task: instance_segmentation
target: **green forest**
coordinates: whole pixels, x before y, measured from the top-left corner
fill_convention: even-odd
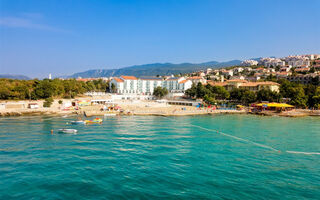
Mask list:
[[[51,80],[47,79],[41,80],[26,80],[4,79],[0,79],[0,99],[7,100],[23,100],[28,99],[32,100],[52,98],[73,98],[79,95],[89,91],[106,91],[109,87],[109,83],[101,80],[102,79],[85,82],[78,81],[74,79],[63,80],[57,79]]]
[[[280,85],[280,92],[274,92],[265,89],[255,92],[245,89],[240,89],[236,88],[229,92],[224,87],[207,85],[205,86],[200,83],[193,86],[185,92],[188,97],[193,98],[199,98],[204,100],[208,104],[212,104],[226,100],[244,105],[248,105],[255,102],[267,101],[272,102],[285,102],[295,106],[299,108],[313,108],[320,109],[320,86],[310,84],[306,85],[299,84],[287,81],[283,79],[278,81]]]

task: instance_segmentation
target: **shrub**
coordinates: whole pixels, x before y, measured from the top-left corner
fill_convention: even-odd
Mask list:
[[[50,107],[51,106],[53,102],[53,98],[50,97],[46,99],[45,100],[43,104],[43,107]]]

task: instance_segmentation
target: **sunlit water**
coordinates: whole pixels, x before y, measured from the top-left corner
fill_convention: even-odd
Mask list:
[[[158,199],[162,198],[169,199],[320,199],[320,155],[316,154],[320,151],[320,118],[297,118],[263,117],[240,115],[218,115],[216,116],[170,117],[143,116],[113,117],[105,118],[102,125],[73,125],[65,124],[76,118],[42,117],[30,117],[0,118],[0,199]],[[58,128],[78,128],[78,134],[57,134]],[[54,135],[50,134],[50,129],[54,129]]]

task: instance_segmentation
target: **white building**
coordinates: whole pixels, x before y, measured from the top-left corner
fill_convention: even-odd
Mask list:
[[[231,76],[229,80],[245,80],[245,77],[243,76],[232,76],[232,78]]]
[[[258,61],[254,60],[244,60],[243,63],[242,61],[240,65],[243,66],[253,66],[258,65]]]
[[[212,71],[212,69],[211,68],[207,68],[206,71],[206,73],[207,75],[211,73]]]
[[[155,88],[159,86],[162,87],[162,78],[154,77],[143,77],[139,79],[138,80],[138,92],[144,94],[153,94]]]
[[[236,67],[238,68],[234,68],[233,71],[234,74],[240,73],[244,71],[244,69],[240,67]]]
[[[163,83],[162,87],[166,88],[167,89],[169,93],[176,93],[183,92],[188,89],[191,88],[192,84],[192,81],[188,80],[187,80],[183,77],[172,77],[163,81]]]
[[[110,81],[109,88],[110,86],[110,91],[111,91],[114,93],[118,93],[122,94],[123,93],[127,93],[124,90],[124,80],[120,78],[115,77]],[[114,85],[116,89],[117,90],[113,91],[112,90],[112,85]]]
[[[281,67],[285,66],[285,61],[282,60],[278,58],[261,58],[259,62],[259,64],[263,65],[268,68],[273,67],[279,66]]]
[[[123,85],[124,89],[124,93],[138,93],[138,79],[136,77],[132,76],[121,76],[120,78],[124,81]]]
[[[172,93],[183,92],[188,89],[192,87],[192,81],[188,80],[187,80],[183,77],[171,77],[165,80],[161,78],[151,77],[137,78],[133,76],[121,76],[120,78],[114,77],[110,82],[110,90],[112,90],[112,85],[114,85],[116,89],[113,92],[120,94],[145,94],[149,95],[153,94],[155,88],[159,86],[167,89],[169,93]]]
[[[205,78],[197,76],[193,76],[195,77],[188,77],[187,80],[189,80],[194,84],[198,84],[199,82],[203,84],[206,84],[207,82],[207,80]]]
[[[220,74],[226,77],[229,76],[233,76],[234,74],[232,70],[228,70],[222,69],[220,72]]]
[[[311,63],[310,64],[310,59],[308,57],[302,56],[289,56],[284,58],[287,63],[293,67],[309,67]]]
[[[251,72],[252,70],[252,68],[251,67],[248,67],[244,68],[244,71],[247,72]]]

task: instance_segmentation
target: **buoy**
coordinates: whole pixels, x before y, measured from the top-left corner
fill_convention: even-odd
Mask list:
[[[53,134],[53,130],[51,130],[51,134]]]

